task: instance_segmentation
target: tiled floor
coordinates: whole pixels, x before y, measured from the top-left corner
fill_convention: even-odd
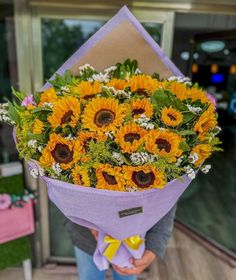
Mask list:
[[[139,277],[140,280],[206,280],[232,280],[236,279],[236,268],[232,268],[218,259],[210,253],[203,247],[175,228],[174,237],[173,237],[168,247],[165,260],[165,264],[155,261],[148,271]],[[77,280],[77,278],[73,271],[75,272],[75,268],[68,270],[62,270],[58,267],[58,273],[53,273],[45,269],[35,269],[33,272],[33,280]],[[23,280],[23,273],[21,269],[8,269],[0,273],[0,280]],[[109,275],[107,279],[112,280]]]

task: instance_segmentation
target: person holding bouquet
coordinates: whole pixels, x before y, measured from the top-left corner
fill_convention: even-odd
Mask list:
[[[133,268],[124,268],[114,265],[112,271],[114,280],[137,280],[136,276],[142,273],[156,258],[163,259],[168,241],[172,236],[174,216],[175,216],[176,206],[174,206],[166,215],[147,232],[145,240],[145,245],[146,249],[141,259],[129,259],[133,265]],[[97,267],[93,260],[93,255],[96,248],[96,242],[98,234],[96,230],[86,228],[67,220],[66,223],[66,227],[69,233],[75,248],[76,263],[77,265],[79,280],[105,280],[107,270],[100,271]]]

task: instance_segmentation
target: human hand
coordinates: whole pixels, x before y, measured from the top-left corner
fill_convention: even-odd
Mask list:
[[[98,240],[98,231],[94,229],[89,229],[96,240]]]
[[[153,262],[156,257],[156,256],[152,251],[146,250],[143,255],[141,259],[132,259],[130,260],[131,262],[134,266],[133,268],[122,268],[118,266],[113,264],[113,267],[115,271],[121,275],[136,275],[141,274],[144,270],[146,268]]]

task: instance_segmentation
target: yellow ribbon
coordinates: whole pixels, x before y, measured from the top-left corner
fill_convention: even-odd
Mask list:
[[[106,235],[104,238],[104,242],[108,244],[108,245],[103,254],[109,261],[113,261],[112,260],[120,246],[123,241],[130,249],[134,250],[138,250],[140,246],[144,241],[145,240],[138,235],[132,236],[123,240],[118,240],[110,236]]]

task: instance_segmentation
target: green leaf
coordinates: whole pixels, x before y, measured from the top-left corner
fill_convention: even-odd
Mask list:
[[[35,114],[33,113],[44,112],[52,112],[52,109],[47,107],[39,107],[32,109],[31,112],[32,113]]]
[[[8,102],[8,114],[12,121],[13,120],[16,124],[20,123],[20,119],[21,120],[19,115],[16,109],[13,104],[9,101]]]
[[[184,113],[183,116],[183,122],[184,124],[189,122],[193,120],[194,117],[195,119],[195,114],[194,114],[190,112],[186,112],[188,113]]]
[[[190,151],[190,148],[188,144],[186,144],[188,143],[184,141],[180,143],[179,148],[185,152],[186,151]]]
[[[21,102],[23,101],[26,96],[26,94],[22,92],[15,90],[12,86],[11,88],[12,92],[15,97]]]
[[[39,141],[43,141],[41,142],[45,141],[45,135],[43,134],[36,134],[29,132],[28,133],[28,138],[30,139],[34,139]]]
[[[153,103],[154,109],[155,111],[159,111],[163,106],[168,106],[168,108],[171,104],[171,102],[170,97],[167,91],[162,90],[158,90],[152,95],[151,99],[152,105]]]
[[[35,92],[34,95],[34,99],[38,105],[39,101],[40,103],[40,99],[41,93],[40,92]]]
[[[196,133],[194,131],[190,130],[182,130],[184,131],[180,131],[179,134],[179,135],[184,136],[189,135],[193,135]]]

